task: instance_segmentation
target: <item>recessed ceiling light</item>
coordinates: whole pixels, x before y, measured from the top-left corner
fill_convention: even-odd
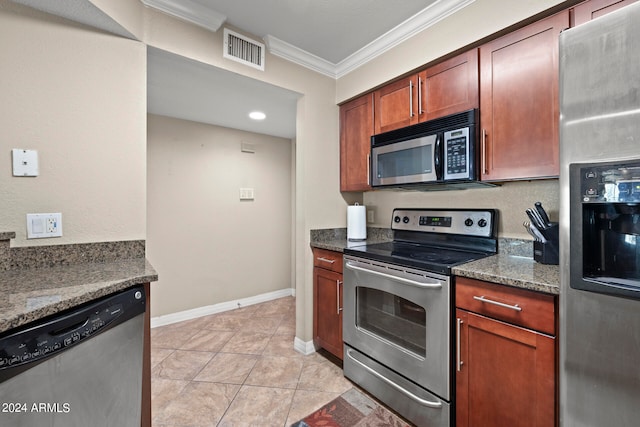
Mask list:
[[[262,112],[258,111],[254,111],[250,113],[249,112],[249,117],[254,120],[263,120],[266,118],[266,114]]]

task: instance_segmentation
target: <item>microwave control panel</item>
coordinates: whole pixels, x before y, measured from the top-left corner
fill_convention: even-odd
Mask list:
[[[583,203],[628,202],[640,202],[640,161],[635,162],[619,163],[604,163],[589,165],[572,165],[572,168],[579,173],[580,185],[580,198]]]
[[[468,179],[471,177],[470,166],[470,148],[469,127],[444,132],[444,180],[455,179]]]

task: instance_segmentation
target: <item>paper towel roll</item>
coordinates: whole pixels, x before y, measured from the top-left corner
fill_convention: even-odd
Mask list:
[[[362,240],[366,240],[366,207],[357,204],[353,206],[348,206],[347,219],[347,238],[349,241]]]

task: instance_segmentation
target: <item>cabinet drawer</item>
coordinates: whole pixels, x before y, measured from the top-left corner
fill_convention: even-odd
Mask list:
[[[343,258],[342,253],[322,249],[314,248],[313,251],[314,263],[314,267],[318,267],[337,272],[342,274],[343,268]]]
[[[554,296],[516,288],[465,278],[457,277],[456,282],[456,307],[520,326],[555,336],[556,332],[555,316],[556,312],[556,304]]]

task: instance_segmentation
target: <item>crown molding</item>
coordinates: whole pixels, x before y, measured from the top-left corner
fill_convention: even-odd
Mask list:
[[[335,64],[292,45],[271,35],[267,35],[263,39],[270,53],[297,64],[335,79],[336,77],[336,66]]]
[[[290,44],[269,35],[263,37],[270,53],[333,78],[339,78],[354,70],[436,23],[474,2],[476,0],[437,0],[428,7],[405,21],[337,64],[332,63],[309,53]]]
[[[353,54],[336,64],[312,54],[271,35],[267,35],[263,39],[270,53],[297,64],[335,79],[343,76],[381,55],[401,43],[474,2],[476,0],[436,0],[434,3],[389,31]],[[139,0],[144,4],[168,14],[195,24],[215,32],[226,22],[226,16],[190,0]]]
[[[190,0],[140,0],[144,5],[158,10],[167,14],[197,25],[211,31],[215,32],[223,25],[227,18],[226,15],[221,14],[212,9],[203,6]]]
[[[431,5],[392,29],[364,47],[340,62],[335,67],[335,72],[337,79],[356,69],[417,34],[456,12],[474,2],[476,0],[437,0]]]

